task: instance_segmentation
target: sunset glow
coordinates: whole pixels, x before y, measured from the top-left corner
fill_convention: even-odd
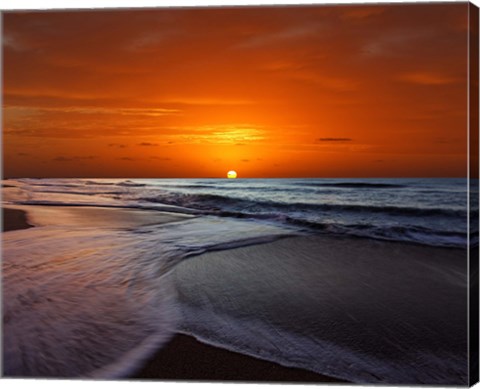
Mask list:
[[[99,11],[5,12],[4,17],[3,140],[4,174],[8,177],[224,177],[231,165],[241,169],[242,177],[346,177],[465,176],[467,160],[467,105],[466,94],[468,3],[440,4],[372,5],[131,10]]]

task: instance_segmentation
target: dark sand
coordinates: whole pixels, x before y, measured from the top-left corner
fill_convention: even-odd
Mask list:
[[[8,231],[24,229],[34,227],[27,222],[26,213],[25,211],[17,209],[3,208],[2,219],[2,231]]]
[[[182,314],[179,332],[193,334],[197,339],[238,352],[307,370],[359,383],[452,385],[465,385],[467,381],[467,285],[466,250],[349,238],[312,235],[288,238],[269,243],[205,253],[179,263],[172,274]]]
[[[173,339],[146,362],[144,366],[129,378],[134,379],[159,380],[226,381],[289,382],[313,382],[338,383],[347,382],[300,369],[284,367],[280,365],[241,354],[232,352],[202,343],[192,337],[181,334],[176,334]],[[3,231],[10,231],[34,227],[28,224],[25,211],[20,209],[3,208]]]
[[[177,334],[170,342],[156,353],[139,371],[132,375],[132,378],[172,380],[213,381],[246,381],[269,382],[314,382],[343,383],[347,382],[300,369],[283,367],[277,364],[204,344],[192,337],[181,334]]]

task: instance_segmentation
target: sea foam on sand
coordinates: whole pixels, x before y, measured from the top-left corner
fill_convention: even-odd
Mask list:
[[[270,240],[288,232],[280,228],[258,225],[245,221],[230,221],[217,218],[196,218],[191,216],[148,211],[94,207],[12,206],[28,211],[28,221],[38,227],[3,233],[3,370],[5,376],[64,377],[83,376],[109,378],[129,375],[148,356],[174,333],[177,321],[176,294],[171,282],[171,269],[187,256],[210,249],[219,249],[237,244],[250,244],[260,241]]]
[[[297,367],[360,383],[463,385],[467,383],[467,357],[466,254],[464,250],[426,247],[399,243],[377,242],[367,240],[318,237],[286,238],[277,242],[202,255],[182,262],[175,269],[173,275],[181,306],[180,330],[207,343],[293,367]]]
[[[127,376],[176,332],[189,334],[206,343],[288,366],[300,368],[358,383],[463,385],[467,383],[467,288],[466,250],[347,238],[300,236],[278,240],[293,233],[287,229],[250,221],[211,217],[202,217],[137,210],[90,207],[22,206],[28,213],[28,221],[40,227],[3,233],[3,355],[5,376],[69,377],[78,376],[109,378]]]
[[[171,338],[177,319],[172,286],[167,273],[169,262],[161,259],[182,258],[181,253],[160,243],[149,250],[143,249],[136,236],[130,233],[129,228],[185,220],[188,216],[135,210],[92,207],[73,207],[11,206],[28,211],[28,221],[38,228],[3,233],[3,347],[4,375],[9,376],[65,377],[85,375],[96,377],[111,377],[122,376],[133,369],[136,363]]]

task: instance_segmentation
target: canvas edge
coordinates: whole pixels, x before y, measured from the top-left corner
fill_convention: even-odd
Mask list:
[[[468,273],[469,280],[468,297],[468,308],[469,312],[468,323],[468,339],[469,345],[468,354],[469,386],[475,385],[479,379],[479,252],[478,243],[475,247],[471,242],[478,241],[478,232],[479,220],[478,211],[476,215],[472,210],[478,209],[479,171],[479,8],[472,3],[468,3],[468,10],[468,124],[468,188],[469,224],[468,228],[469,234]]]

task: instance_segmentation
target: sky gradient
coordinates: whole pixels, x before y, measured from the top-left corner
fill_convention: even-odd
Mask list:
[[[411,4],[134,10],[63,12],[8,12],[3,14],[3,149],[4,177],[224,177],[232,168],[241,177],[465,177],[467,164],[467,67],[468,3]]]

